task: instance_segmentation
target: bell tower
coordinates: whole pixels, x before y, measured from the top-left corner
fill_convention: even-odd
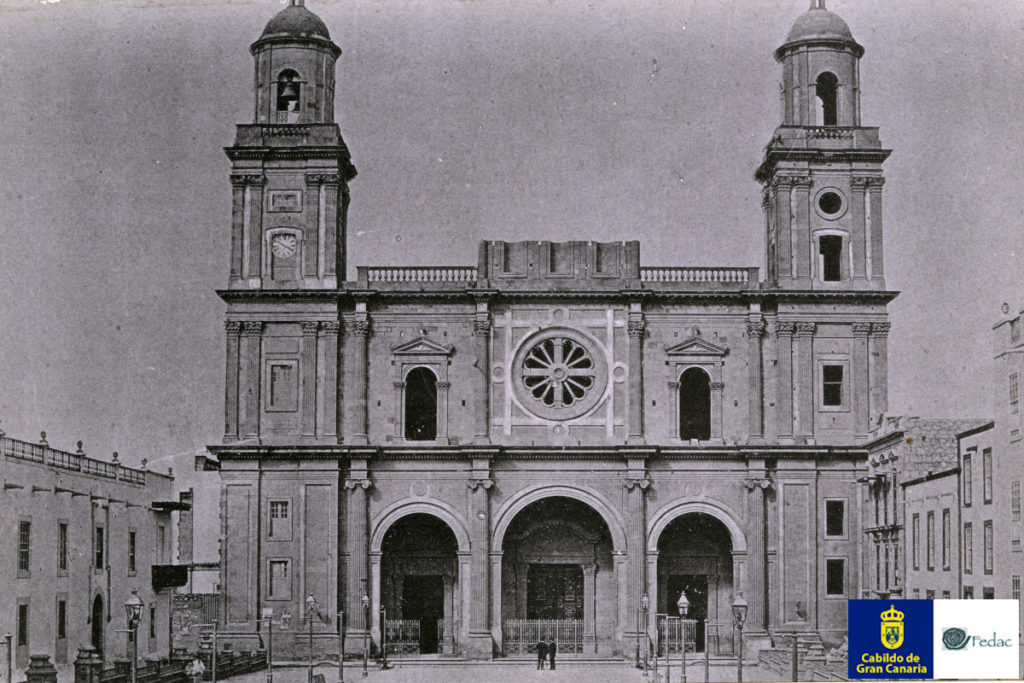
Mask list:
[[[865,49],[857,43],[845,21],[825,7],[825,0],[813,0],[808,11],[798,18],[783,45],[774,52],[783,69],[781,89],[782,121],[766,148],[764,159],[754,177],[763,184],[763,204],[766,216],[767,273],[770,285],[784,289],[884,290],[882,210],[882,164],[891,152],[881,147],[877,129],[861,125],[859,62]]]
[[[231,264],[228,289],[270,290],[293,289],[335,289],[346,273],[345,242],[346,213],[349,200],[348,182],[357,174],[334,117],[335,65],[342,50],[332,42],[326,24],[304,6],[304,0],[294,0],[269,21],[259,39],[251,47],[255,62],[253,123],[238,125],[235,144],[225,150],[232,163],[231,176],[233,191]]]

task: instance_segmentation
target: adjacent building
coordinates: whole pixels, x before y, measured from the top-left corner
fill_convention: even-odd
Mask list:
[[[223,539],[221,586],[226,629],[254,636],[272,614],[276,649],[335,651],[337,614],[344,612],[352,649],[360,649],[367,629],[375,643],[386,628],[402,648],[483,658],[524,651],[550,623],[565,651],[628,658],[685,591],[699,625],[696,647],[734,653],[730,605],[742,594],[750,605],[745,632],[752,653],[775,632],[838,645],[846,634],[846,599],[860,595],[860,478],[864,476],[871,416],[886,412],[888,304],[897,295],[884,285],[882,164],[890,153],[861,118],[859,61],[864,53],[845,22],[818,2],[798,20],[774,56],[782,69],[783,107],[756,174],[764,206],[763,236],[767,267],[642,266],[640,243],[484,241],[475,264],[359,267],[347,281],[346,213],[356,172],[334,116],[335,62],[341,53],[323,20],[293,0],[253,43],[255,109],[229,149],[232,193],[231,254],[227,286],[225,432],[222,444],[209,447],[221,463]],[[310,595],[320,612],[306,614]]]
[[[171,560],[173,512],[183,507],[173,499],[173,479],[169,475],[119,465],[116,452],[112,462],[86,457],[80,443],[77,453],[50,448],[44,434],[37,444],[9,438],[0,431],[0,509],[0,538],[4,546],[0,556],[7,566],[0,574],[0,594],[4,595],[0,618],[0,632],[12,633],[15,667],[27,667],[30,654],[47,653],[59,664],[73,660],[78,647],[93,645],[108,662],[127,653],[124,602],[134,590],[145,603],[139,630],[139,654],[169,654],[170,592],[180,580]]]

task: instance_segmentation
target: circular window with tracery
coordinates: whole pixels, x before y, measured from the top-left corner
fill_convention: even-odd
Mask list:
[[[578,417],[594,407],[603,395],[607,384],[607,364],[603,355],[587,337],[573,330],[556,329],[545,331],[524,343],[517,354],[514,365],[514,387],[521,404],[529,411],[541,417],[562,420]]]

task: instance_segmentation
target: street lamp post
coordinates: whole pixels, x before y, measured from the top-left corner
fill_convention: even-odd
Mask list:
[[[688,613],[689,603],[684,590],[681,594],[677,602],[677,606],[679,613],[681,636],[681,683],[687,683],[686,664],[686,633],[685,620]]]
[[[314,617],[320,618],[320,609],[318,604],[313,595],[309,595],[305,601],[306,611],[306,616],[309,626],[309,641],[308,664],[308,672],[307,677],[308,683],[313,683],[313,621]]]
[[[646,590],[641,597],[642,623],[641,627],[644,635],[643,669],[646,675],[648,669],[649,657],[648,612],[650,604],[650,600]]]
[[[267,626],[267,647],[266,651],[267,665],[266,683],[273,683],[273,643],[272,639],[273,623],[273,608],[264,608],[263,611]]]
[[[136,590],[132,590],[130,595],[126,600],[124,604],[128,626],[131,635],[132,649],[130,666],[131,678],[130,676],[131,683],[137,683],[137,656],[138,652],[137,635],[139,625],[144,604],[142,600],[137,594]]]
[[[382,670],[386,670],[390,668],[387,659],[387,651],[386,614],[386,609],[383,605],[379,608],[380,616],[380,627],[381,657],[381,666]]]
[[[345,627],[344,612],[340,611],[337,615],[338,623],[339,645],[338,679],[338,683],[344,683],[344,670],[345,648]]]
[[[368,644],[369,626],[370,600],[367,594],[364,592],[361,599],[364,612],[364,651],[362,677],[365,678],[368,676]]]
[[[747,614],[748,605],[746,600],[742,596],[740,591],[732,604],[733,617],[739,633],[739,648],[737,679],[738,683],[742,683],[743,679],[743,628]]]

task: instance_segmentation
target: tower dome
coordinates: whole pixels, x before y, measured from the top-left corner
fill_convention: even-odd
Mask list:
[[[789,47],[810,42],[837,42],[846,44],[853,48],[856,53],[862,54],[863,48],[856,42],[848,25],[842,18],[825,7],[825,0],[812,0],[810,9],[798,18],[791,29],[784,44],[777,52],[777,58]]]
[[[262,34],[261,39],[284,37],[316,37],[330,40],[328,28],[320,18],[304,6],[304,0],[291,0],[291,4],[276,15],[268,22]]]

